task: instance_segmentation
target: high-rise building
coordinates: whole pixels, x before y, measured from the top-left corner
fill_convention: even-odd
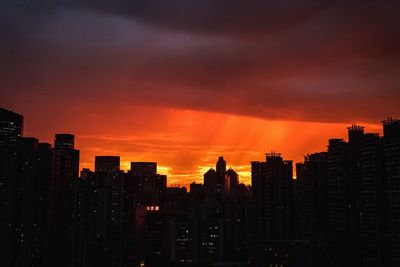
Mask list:
[[[46,266],[47,262],[46,259],[48,247],[47,245],[48,207],[48,194],[50,185],[52,170],[52,157],[51,146],[48,144],[40,144],[36,138],[21,138],[18,145],[17,162],[17,172],[16,181],[17,185],[16,198],[16,210],[17,214],[15,222],[15,262],[16,266]]]
[[[221,185],[224,185],[225,181],[226,169],[226,161],[225,161],[223,156],[220,156],[216,164],[216,171],[218,175],[218,178],[217,183]]]
[[[206,199],[211,199],[215,200],[215,199],[217,195],[217,188],[218,176],[217,172],[214,169],[210,168],[204,175],[204,192]]]
[[[16,214],[16,178],[17,156],[17,146],[23,130],[23,116],[19,114],[0,108],[0,237],[0,265],[8,267],[15,264],[11,262],[12,258],[12,249],[15,244],[14,234]]]
[[[111,218],[112,214],[111,190],[108,186],[96,184],[96,181],[84,180],[77,180],[72,183],[72,224],[71,228],[72,244],[72,251],[71,255],[72,261],[71,266],[77,267],[94,266],[90,264],[98,263],[96,266],[116,266],[112,264],[117,250],[115,248],[112,243],[112,222]]]
[[[329,237],[330,242],[331,260],[336,264],[360,265],[361,258],[360,235],[360,210],[359,193],[360,170],[358,164],[358,159],[360,151],[360,143],[365,139],[364,127],[353,125],[348,128],[348,143],[341,139],[333,139],[329,140],[328,153],[328,183],[330,236]],[[337,257],[337,255],[343,255],[343,257]]]
[[[328,254],[328,229],[329,225],[328,208],[328,159],[326,151],[305,156],[304,163],[300,163],[296,164],[296,172],[297,176],[296,185],[297,215],[296,226],[297,232],[296,238],[304,240],[311,240],[314,247],[314,260],[315,266],[322,266],[327,265],[326,259]]]
[[[131,162],[131,170],[129,170],[137,176],[142,177],[148,177],[153,176],[157,174],[157,163],[155,162]]]
[[[138,180],[139,190],[140,191],[138,200],[140,204],[147,205],[153,205],[158,203],[160,195],[166,191],[167,185],[167,176],[165,175],[157,174],[157,162],[131,162],[131,169],[129,172],[131,176],[131,179]]]
[[[120,157],[118,156],[96,156],[95,159],[95,171],[98,172],[112,172],[119,171],[120,169]]]
[[[348,145],[343,139],[329,139],[328,156],[328,187],[329,207],[328,211],[329,215],[329,236],[331,256],[331,261],[342,261],[343,257],[337,257],[337,255],[345,255],[346,251],[346,240],[349,239],[348,234],[350,229],[349,224],[351,219],[349,211],[352,207],[348,200],[348,184],[351,179],[348,168]]]
[[[54,145],[54,174],[55,176],[53,180],[54,186],[58,188],[63,190],[69,188],[73,180],[79,177],[79,150],[74,149],[74,135],[70,134],[56,134]]]
[[[362,265],[366,267],[383,266],[387,266],[388,254],[387,232],[386,195],[386,185],[384,167],[384,162],[382,140],[377,134],[365,134],[361,143],[360,143],[357,161],[359,177],[358,188],[358,194],[360,221],[360,238]]]
[[[271,153],[266,155],[266,162],[252,162],[251,168],[252,174],[252,180],[253,198],[255,218],[254,226],[255,236],[258,239],[290,239],[292,235],[293,215],[293,198],[292,186],[293,180],[292,161],[283,160],[282,156],[277,153]]]
[[[229,262],[247,262],[247,248],[250,235],[250,216],[251,212],[250,191],[244,184],[240,184],[232,190],[223,196],[223,212],[222,217],[224,222],[222,231],[223,245],[223,260]]]
[[[229,168],[225,176],[225,191],[230,193],[234,193],[238,191],[237,190],[239,183],[239,176],[236,171],[235,171],[231,168]]]
[[[72,226],[72,220],[71,216],[72,212],[72,192],[71,188],[72,182],[79,177],[79,150],[74,149],[74,135],[70,134],[56,134],[55,138],[53,154],[53,175],[50,190],[50,210],[52,221],[50,225],[51,229],[50,239],[53,245],[50,249],[51,264],[65,266],[69,266],[71,260],[72,242],[71,228]]]
[[[13,112],[2,108],[0,108],[0,147],[9,146],[16,146],[18,139],[22,136],[23,130],[23,116],[19,114]]]
[[[393,119],[389,118],[383,122],[384,133],[383,142],[383,146],[385,158],[385,167],[387,186],[387,194],[388,200],[387,204],[388,210],[388,228],[389,232],[388,234],[390,245],[391,262],[389,266],[400,266],[400,120]]]
[[[74,135],[70,134],[56,134],[55,137],[55,142],[54,147],[59,150],[62,149],[74,149],[75,145],[75,139]]]

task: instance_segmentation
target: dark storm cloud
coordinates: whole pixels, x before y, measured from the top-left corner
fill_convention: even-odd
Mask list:
[[[302,0],[286,1],[287,0],[273,1],[257,0],[247,4],[242,1],[236,0],[224,0],[220,1],[208,0],[195,0],[189,1],[173,0],[137,1],[121,0],[119,1],[84,1],[68,1],[67,5],[71,7],[80,7],[101,12],[118,14],[124,16],[140,21],[165,28],[171,28],[204,34],[215,33],[221,34],[226,33],[236,33],[243,34],[252,32],[267,31],[275,32],[298,23],[310,17],[327,5],[320,1],[306,1]]]
[[[59,108],[68,109],[67,103],[79,104],[88,101],[111,106],[126,105],[151,105],[239,114],[276,119],[323,121],[345,121],[349,120],[376,121],[388,115],[400,115],[400,67],[400,21],[398,17],[400,9],[398,1],[315,1],[252,1],[246,4],[242,1],[88,1],[63,0],[56,3],[52,1],[4,1],[0,5],[1,71],[0,76],[1,96],[7,105],[22,106],[28,97],[33,102],[51,99]]]

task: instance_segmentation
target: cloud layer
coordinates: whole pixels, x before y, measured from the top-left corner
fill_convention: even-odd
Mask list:
[[[51,139],[45,130],[72,131],[83,136],[86,141],[81,144],[89,154],[123,151],[129,158],[139,157],[139,153],[130,154],[125,150],[152,151],[149,158],[169,149],[182,162],[184,147],[193,147],[196,155],[190,163],[177,166],[171,158],[164,162],[178,175],[213,162],[206,150],[216,155],[233,149],[238,140],[245,138],[262,138],[262,133],[254,134],[240,132],[241,136],[229,137],[230,142],[222,144],[222,137],[210,145],[196,139],[196,132],[184,132],[174,121],[185,120],[184,112],[198,112],[204,116],[192,123],[192,129],[201,129],[211,114],[225,114],[225,119],[246,117],[262,119],[249,122],[263,124],[261,120],[291,121],[292,128],[298,122],[346,123],[353,122],[376,123],[388,116],[400,117],[400,19],[400,2],[395,0],[369,1],[313,1],[309,0],[253,1],[246,3],[238,0],[148,1],[124,0],[82,0],[38,1],[6,0],[0,2],[0,105],[24,113],[27,117],[29,134],[42,136],[46,141]],[[310,130],[298,134],[293,130],[291,137],[310,147],[323,148],[328,132],[317,141]],[[270,142],[250,145],[236,165],[248,164],[249,154],[276,147],[271,138]],[[288,152],[293,158],[301,159],[302,153],[291,146],[277,146]],[[230,131],[238,131],[247,121],[236,119],[237,126],[230,126]],[[339,128],[327,125],[330,135],[337,134]],[[217,124],[203,134],[222,131]],[[147,136],[161,135],[164,144]],[[167,144],[165,132],[175,140]],[[277,125],[272,132],[281,133]],[[136,136],[144,136],[146,140],[138,140]],[[219,117],[218,124],[223,124],[223,117]],[[309,123],[304,123],[302,127],[311,127]]]
[[[66,1],[49,1],[3,1],[1,15],[1,73],[2,98],[14,105],[18,105],[27,98],[65,99],[65,103],[93,101],[112,105],[149,105],[247,115],[270,119],[320,121],[379,120],[388,115],[399,115],[400,90],[399,85],[400,34],[399,1],[334,1],[329,4],[322,4],[318,1],[257,1],[245,5],[240,1]]]

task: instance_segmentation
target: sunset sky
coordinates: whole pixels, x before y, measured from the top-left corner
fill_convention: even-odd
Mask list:
[[[76,135],[77,148],[81,150],[81,167],[93,167],[94,155],[121,155],[123,169],[128,169],[129,161],[158,161],[160,173],[168,174],[169,184],[186,184],[194,180],[202,181],[202,174],[209,168],[214,166],[219,155],[225,156],[227,164],[238,171],[242,181],[249,183],[250,160],[264,160],[265,152],[274,151],[281,152],[286,159],[301,161],[305,154],[325,150],[330,137],[346,138],[346,126],[352,123],[364,124],[369,132],[381,132],[381,121],[389,116],[400,117],[400,0],[362,1],[281,1],[197,0],[186,1],[170,0],[139,1],[133,0],[55,0],[2,0],[0,4],[0,106],[25,115],[25,136],[34,136],[43,141],[52,142],[54,134],[68,132]]]

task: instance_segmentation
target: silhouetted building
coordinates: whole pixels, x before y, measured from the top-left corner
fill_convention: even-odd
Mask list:
[[[217,196],[217,190],[218,176],[217,172],[213,169],[211,167],[204,175],[204,192],[206,199],[213,200],[215,200]]]
[[[190,184],[190,195],[195,198],[202,198],[204,194],[204,188],[203,184],[194,182]]]
[[[222,217],[224,222],[223,227],[223,251],[224,249],[223,260],[226,262],[237,262],[243,263],[247,262],[248,248],[251,230],[250,222],[251,220],[251,201],[249,189],[243,184],[238,184],[232,191],[224,195],[223,201],[223,212]]]
[[[71,264],[72,240],[71,230],[72,224],[72,220],[71,216],[72,212],[72,194],[71,185],[73,181],[79,177],[79,150],[74,149],[74,136],[71,134],[56,134],[55,138],[53,156],[53,175],[50,190],[50,212],[52,220],[50,224],[51,229],[50,238],[53,245],[50,249],[50,264],[57,264],[63,266],[68,266]]]
[[[346,165],[347,155],[347,143],[341,139],[329,139],[328,156],[328,181],[329,211],[329,229],[330,237],[329,235],[331,256],[333,258],[338,257],[332,260],[341,260],[343,259],[336,256],[338,255],[342,255],[346,252],[340,253],[345,244],[346,221],[347,210],[351,204],[347,204],[346,193],[346,183],[349,179]]]
[[[131,172],[140,177],[148,177],[153,176],[157,174],[157,163],[153,162],[131,162]]]
[[[389,232],[388,234],[390,245],[391,262],[389,266],[400,266],[400,120],[397,120],[389,118],[383,122],[384,137],[383,138],[383,146],[385,158],[385,168],[387,184],[387,193],[388,201],[387,205],[388,219],[388,228]]]
[[[193,182],[193,183],[190,184],[190,191],[189,195],[190,199],[189,198],[191,208],[196,212],[200,212],[201,208],[202,210],[202,205],[204,202],[204,188],[203,184],[201,184]]]
[[[95,171],[91,179],[81,180],[76,181],[73,186],[74,197],[73,202],[74,206],[73,213],[73,233],[74,238],[73,247],[73,256],[76,266],[88,266],[83,264],[96,262],[96,253],[100,253],[98,257],[106,257],[107,263],[100,263],[113,267],[122,266],[127,263],[130,253],[127,249],[131,244],[133,237],[129,227],[134,227],[133,221],[135,208],[134,203],[135,199],[131,197],[132,191],[130,182],[125,183],[125,178],[129,178],[122,172],[106,163],[103,167]],[[92,250],[89,254],[89,249]]]
[[[292,184],[293,182],[292,161],[284,161],[280,154],[274,153],[266,154],[266,162],[252,162],[251,168],[252,174],[252,187],[255,218],[253,230],[257,239],[291,239],[293,227],[293,199]]]
[[[162,194],[162,193],[166,191],[167,187],[167,176],[165,175],[157,174],[156,177],[156,185],[158,193]]]
[[[226,166],[226,162],[223,157],[224,156],[220,156],[216,164],[216,172],[218,176],[217,184],[225,185],[223,184],[225,184]]]
[[[330,248],[332,261],[336,264],[360,265],[361,259],[360,250],[360,228],[359,185],[360,175],[357,161],[359,153],[359,148],[360,144],[364,138],[364,127],[353,125],[348,128],[349,143],[339,139],[330,139],[328,149],[328,182],[330,234]],[[337,255],[343,255],[343,257],[337,257]]]
[[[388,230],[386,208],[387,204],[386,195],[386,187],[382,141],[378,134],[365,134],[359,148],[358,160],[359,176],[359,186],[358,186],[360,209],[359,208],[360,220],[360,239],[362,262],[363,266],[373,267],[376,266],[387,266],[388,254],[389,249],[387,239],[387,228]]]
[[[17,155],[17,169],[16,182],[17,186],[16,197],[15,241],[15,266],[45,266],[46,262],[45,260],[48,248],[47,243],[48,195],[51,178],[52,164],[52,159],[51,146],[48,144],[39,144],[38,140],[34,138],[21,138],[19,141]]]
[[[123,174],[123,187],[122,210],[122,232],[125,244],[125,255],[128,259],[132,260],[137,253],[137,246],[135,236],[136,220],[136,210],[140,205],[140,200],[138,196],[140,192],[140,181],[138,176],[136,176],[132,173],[128,172]]]
[[[104,185],[98,185],[93,181],[81,180],[73,182],[72,189],[73,194],[72,203],[73,203],[72,216],[73,221],[71,233],[72,237],[72,252],[73,266],[80,267],[93,266],[88,264],[98,261],[99,258],[104,260],[100,266],[116,266],[112,264],[113,260],[114,249],[111,243],[111,211],[112,205],[110,188]],[[108,250],[103,250],[105,246]]]
[[[120,157],[118,156],[96,156],[95,159],[95,171],[98,172],[108,172],[119,171],[120,169]]]
[[[296,238],[312,241],[313,251],[313,261],[315,266],[328,266],[327,258],[329,254],[328,245],[329,218],[328,213],[329,204],[328,199],[328,159],[326,151],[309,155],[305,157],[304,163],[300,163],[296,164],[297,172],[296,188],[297,208],[297,222],[296,226],[297,230]]]
[[[59,150],[66,149],[74,149],[75,143],[75,139],[74,135],[70,134],[56,134],[55,137],[55,141],[54,145],[55,149]]]
[[[23,116],[19,114],[0,108],[0,237],[0,265],[8,267],[15,264],[12,260],[13,250],[15,243],[14,235],[16,214],[16,192],[17,188],[16,179],[17,155],[17,145],[22,134],[23,128]]]
[[[139,178],[140,192],[142,205],[143,204],[149,205],[158,203],[159,194],[165,191],[167,184],[167,177],[164,175],[157,174],[157,163],[153,162],[131,162],[131,168],[130,172],[135,176]]]
[[[226,172],[225,181],[225,191],[229,193],[234,193],[237,191],[239,182],[239,175],[231,168]]]
[[[54,186],[58,186],[63,189],[68,188],[73,180],[79,177],[79,150],[74,149],[74,136],[71,134],[56,134],[55,142],[54,147],[54,163],[55,167],[54,170],[55,174],[54,181]]]
[[[2,108],[0,108],[0,147],[11,146],[16,146],[17,143],[23,132],[23,116],[19,114],[13,112]]]

